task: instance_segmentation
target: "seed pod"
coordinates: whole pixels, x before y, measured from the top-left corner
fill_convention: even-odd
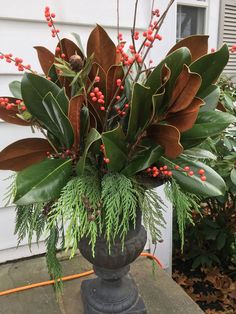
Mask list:
[[[101,214],[101,210],[97,210],[96,213],[97,216],[100,216]]]
[[[89,222],[90,221],[94,221],[96,218],[97,217],[93,214],[90,214],[88,217]]]
[[[70,65],[72,70],[76,72],[78,72],[82,69],[83,65],[83,61],[81,57],[79,55],[75,54],[76,55],[72,55],[69,60]]]

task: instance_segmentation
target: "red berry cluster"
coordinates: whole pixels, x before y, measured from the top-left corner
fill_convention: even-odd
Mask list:
[[[144,46],[148,47],[152,47],[153,44],[155,40],[159,40],[160,41],[162,40],[162,36],[157,33],[156,35],[156,31],[157,23],[156,21],[152,24],[151,24],[147,31],[143,32],[143,37],[147,38],[146,39],[145,44],[144,42]]]
[[[152,15],[158,17],[160,17],[160,10],[158,9],[156,9],[152,11]]]
[[[134,62],[135,61],[139,62],[137,63],[142,63],[143,59],[141,54],[136,52],[133,45],[130,45],[129,47],[130,51],[133,55],[131,58],[124,50],[125,44],[126,43],[122,42],[118,45],[116,52],[117,50],[117,53],[121,53],[121,63],[122,61],[123,65],[128,66],[132,65]],[[136,36],[135,38],[137,38]]]
[[[129,108],[129,104],[128,103],[124,105],[123,110],[121,110],[119,106],[115,106],[115,111],[116,109],[117,113],[120,117],[124,117],[127,113],[127,111]]]
[[[9,98],[5,98],[1,97],[0,100],[0,107],[7,109],[5,110],[10,110],[14,108],[15,107],[16,107],[21,110],[24,111],[26,110],[26,106],[24,104],[22,100],[16,100],[15,103],[11,102],[10,102]]]
[[[133,35],[134,40],[139,40],[139,32],[137,31],[135,31]]]
[[[100,91],[99,87],[95,87],[90,94],[90,96],[92,100],[94,103],[98,103],[100,105],[100,109],[101,111],[105,111],[104,103],[105,104],[104,98],[105,98],[102,92],[103,91]]]
[[[55,13],[51,13],[50,10],[49,6],[45,7],[45,16],[47,23],[48,21],[48,26],[53,29],[51,29],[52,37],[56,37],[56,36],[60,31],[60,30],[55,28],[54,21],[53,19],[56,17]]]
[[[105,145],[103,144],[101,145],[100,146],[100,150],[105,156]],[[103,161],[107,164],[110,162],[110,159],[105,157],[104,155]]]
[[[8,63],[14,63],[14,64],[18,69],[18,71],[31,70],[31,66],[29,65],[23,65],[23,59],[21,58],[15,57],[15,59],[11,53],[7,54],[0,53],[0,59],[6,59],[4,60]]]
[[[189,176],[193,176],[194,174],[194,170],[193,172],[189,166],[184,166],[186,167],[182,168],[181,169],[182,170],[188,174]],[[198,175],[199,174],[202,181],[206,181],[207,179],[205,175],[205,170],[203,169],[199,169],[198,171]],[[180,170],[180,167],[181,166],[175,165],[175,170]]]
[[[148,168],[146,171],[150,176],[154,177],[158,177],[158,176],[162,178],[165,177],[167,178],[172,177],[172,171],[169,170],[167,165],[165,165],[159,168],[155,166],[153,167]]]

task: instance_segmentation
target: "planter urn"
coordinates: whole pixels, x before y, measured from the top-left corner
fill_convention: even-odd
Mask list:
[[[79,243],[79,248],[81,253],[89,262],[93,264],[93,269],[98,278],[83,281],[81,288],[82,298],[84,306],[84,314],[91,314],[143,314],[147,313],[145,305],[138,291],[138,289],[133,278],[129,275],[130,265],[140,254],[143,250],[147,239],[147,232],[141,224],[141,216],[139,214],[135,228],[131,228],[128,233],[124,243],[124,247],[122,249],[122,244],[119,238],[112,244],[110,252],[105,238],[103,237],[98,238],[95,248],[95,256],[92,255],[91,247],[87,238],[83,238]]]

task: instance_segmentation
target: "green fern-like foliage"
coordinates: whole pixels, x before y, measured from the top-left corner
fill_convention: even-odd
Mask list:
[[[180,237],[181,241],[181,248],[183,251],[184,241],[184,234],[187,221],[193,224],[192,213],[193,210],[199,212],[200,205],[200,201],[199,197],[192,193],[190,193],[183,191],[176,181],[173,178],[170,185],[166,185],[165,190],[166,195],[172,203],[174,208],[176,211]]]

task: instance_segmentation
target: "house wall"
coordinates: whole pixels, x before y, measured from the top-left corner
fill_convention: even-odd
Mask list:
[[[13,0],[7,3],[0,0],[1,9],[0,12],[0,51],[7,53],[12,53],[16,56],[24,58],[26,64],[31,64],[32,68],[39,72],[41,71],[37,60],[36,53],[32,47],[42,45],[47,47],[53,51],[56,45],[56,40],[51,38],[49,29],[44,20],[44,7],[48,4],[57,15],[55,20],[58,27],[61,30],[60,37],[65,37],[73,38],[70,33],[73,31],[79,33],[83,44],[85,44],[87,36],[96,23],[100,24],[106,28],[115,40],[116,36],[116,1],[73,0],[68,1],[62,0],[42,0],[38,1],[26,0],[23,1]],[[9,260],[43,252],[45,248],[41,242],[38,248],[34,243],[31,253],[26,246],[27,242],[26,239],[16,251],[15,249],[17,240],[14,234],[14,222],[15,218],[14,207],[4,207],[3,197],[5,189],[9,182],[1,179],[8,177],[10,172],[0,171],[0,263]],[[163,37],[163,41],[159,42],[153,49],[151,53],[151,58],[159,62],[170,48],[176,42],[176,9],[177,3],[175,3],[171,9],[160,33]],[[166,201],[167,207],[166,218],[167,226],[163,234],[164,242],[159,245],[157,249],[157,254],[163,262],[165,267],[170,267],[171,260],[172,226],[172,212],[171,205]],[[0,150],[10,143],[18,139],[32,136],[30,128],[13,126],[1,121],[0,122],[0,132],[1,136],[0,145]],[[20,80],[21,76],[13,65],[0,61],[0,96],[9,96],[8,83],[16,79]],[[120,0],[120,30],[128,40],[132,23],[133,11],[135,0]],[[217,47],[217,30],[215,25],[218,25],[218,5],[220,0],[210,0],[210,7],[208,21],[208,29],[211,34],[210,47]],[[152,0],[140,0],[137,21],[137,28],[141,31],[146,30],[149,22],[151,5]],[[156,3],[162,12],[167,4],[167,0],[158,0]],[[159,192],[165,199],[163,190],[161,188]],[[152,246],[148,240],[148,247]]]

